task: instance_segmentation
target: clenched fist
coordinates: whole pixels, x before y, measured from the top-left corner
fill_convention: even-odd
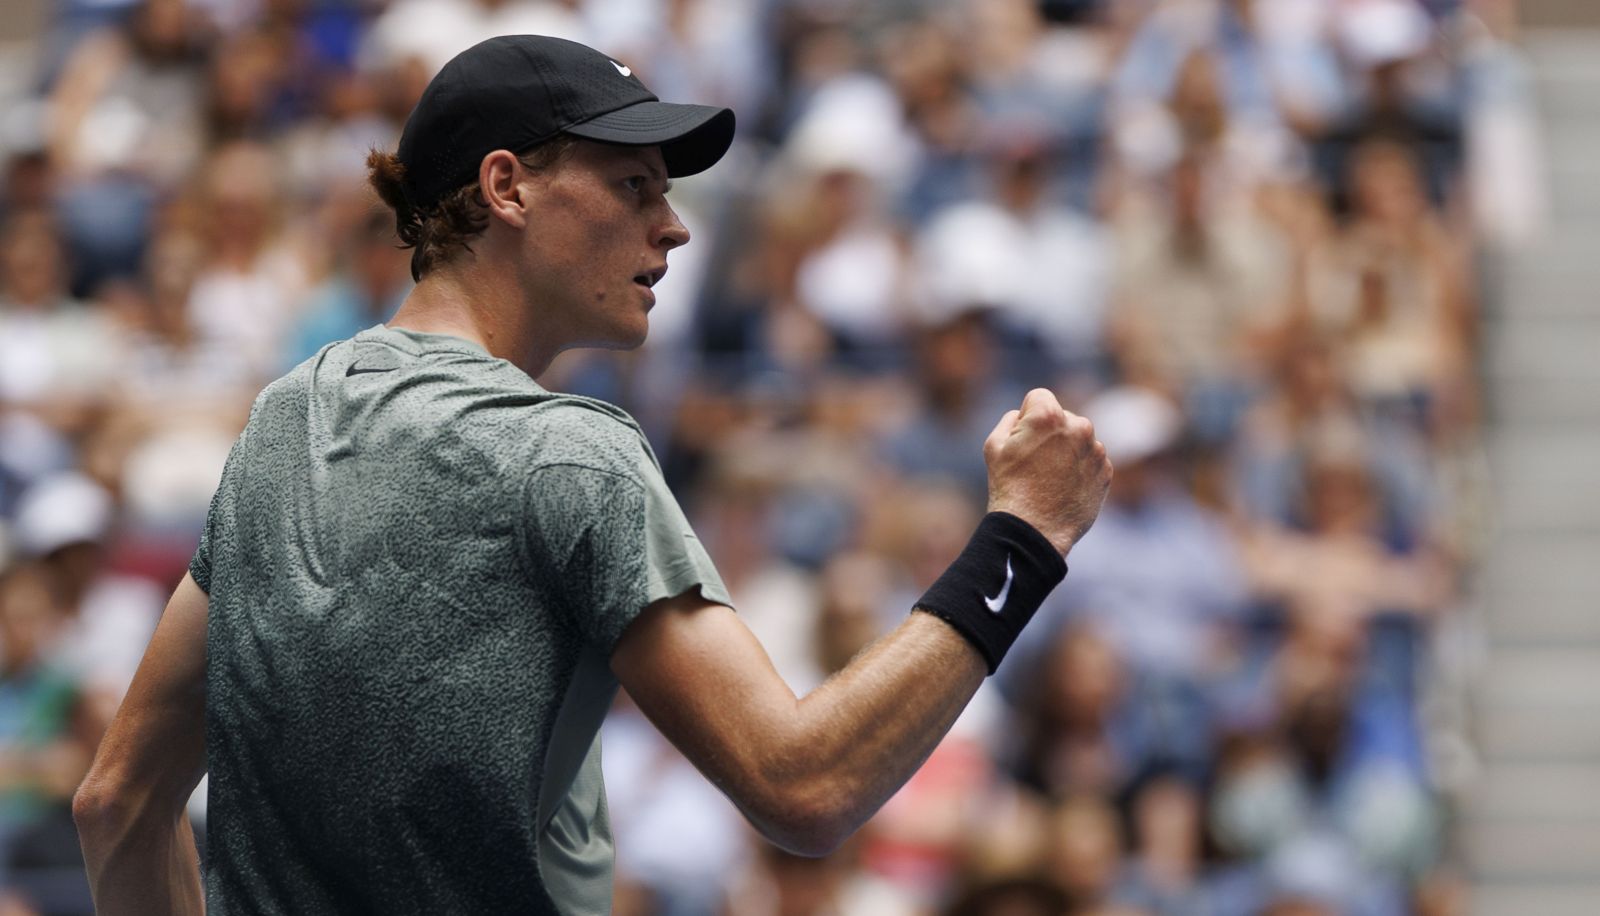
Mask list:
[[[1091,421],[1065,410],[1051,392],[1041,388],[1028,391],[1020,410],[1008,411],[983,443],[988,473],[989,511],[1006,511],[1032,524],[1064,555],[1096,520],[1114,472],[1103,445],[1095,437]]]

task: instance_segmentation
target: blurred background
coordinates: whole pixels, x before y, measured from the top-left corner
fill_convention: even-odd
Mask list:
[[[796,691],[810,690],[896,621],[960,549],[985,505],[982,437],[1027,388],[1043,384],[1094,422],[1118,469],[1103,515],[1070,557],[1072,572],[922,771],[842,851],[817,861],[769,848],[623,698],[603,732],[622,914],[1294,916],[1594,913],[1600,889],[1600,317],[1600,8],[1580,0],[4,0],[0,18],[0,915],[91,913],[68,804],[193,548],[224,458],[259,388],[323,346],[386,319],[409,289],[408,257],[363,179],[366,150],[391,149],[420,89],[452,54],[491,34],[534,32],[584,40],[629,65],[664,99],[734,107],[741,135],[723,164],[672,192],[695,243],[675,253],[643,350],[563,355],[541,383],[618,402],[639,417],[742,613]],[[204,784],[190,811],[204,839]]]

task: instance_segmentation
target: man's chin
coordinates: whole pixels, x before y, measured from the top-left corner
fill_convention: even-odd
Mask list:
[[[625,351],[639,348],[646,340],[648,332],[648,324],[643,321],[637,329],[617,329],[616,333],[577,343],[579,348]]]

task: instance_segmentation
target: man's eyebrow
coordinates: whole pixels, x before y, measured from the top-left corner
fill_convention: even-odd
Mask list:
[[[672,180],[666,175],[665,170],[659,167],[643,154],[629,151],[626,158],[633,164],[644,169],[652,180],[658,182],[664,182],[663,194],[670,192],[673,186]]]
[[[639,164],[649,173],[651,178],[656,181],[664,181],[666,184],[666,190],[670,190],[671,183],[664,171],[643,155],[637,155],[636,158]]]

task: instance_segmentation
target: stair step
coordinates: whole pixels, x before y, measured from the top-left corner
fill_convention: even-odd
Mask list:
[[[1574,384],[1570,379],[1542,376],[1524,377],[1512,374],[1490,374],[1491,389],[1488,393],[1492,420],[1502,432],[1528,430],[1550,427],[1600,426],[1600,398],[1590,386]]]
[[[1589,429],[1551,428],[1537,431],[1495,432],[1489,449],[1491,474],[1496,482],[1497,523],[1506,531],[1521,535],[1543,531],[1582,534],[1600,533],[1600,486],[1596,486],[1596,473],[1600,466],[1600,430]]]
[[[1593,118],[1600,113],[1600,95],[1596,94],[1600,86],[1600,79],[1589,75],[1570,75],[1553,78],[1545,77],[1536,80],[1534,86],[1537,96],[1535,115],[1541,124],[1553,125]]]
[[[1467,805],[1467,818],[1474,822],[1519,823],[1531,821],[1570,824],[1600,828],[1600,765],[1592,762],[1571,763],[1491,762],[1477,781]]]
[[[1473,916],[1594,916],[1596,900],[1600,900],[1600,883],[1589,876],[1587,880],[1558,884],[1543,882],[1532,884],[1512,882],[1481,883],[1475,887],[1470,905]]]
[[[1504,301],[1500,311],[1509,318],[1521,315],[1548,317],[1590,317],[1600,313],[1600,269],[1582,262],[1536,263],[1532,256],[1514,258],[1506,267]],[[1600,229],[1600,206],[1597,206],[1591,223],[1579,223],[1570,219],[1553,223],[1547,231],[1547,235],[1553,236],[1572,231]],[[1595,193],[1596,201],[1600,204],[1600,193]],[[1596,252],[1596,259],[1600,261],[1600,252]]]
[[[1473,823],[1467,832],[1464,844],[1467,860],[1480,880],[1558,880],[1592,882],[1600,859],[1600,821],[1585,823],[1565,823],[1541,821]],[[1591,899],[1589,913],[1594,913],[1595,900]],[[1525,910],[1524,912],[1544,914],[1544,910]]]
[[[1501,530],[1490,553],[1482,582],[1482,619],[1490,638],[1502,646],[1530,647],[1572,645],[1600,645],[1600,561],[1600,537],[1575,537],[1570,535],[1539,537]]]
[[[1526,316],[1508,321],[1488,334],[1487,362],[1490,373],[1495,377],[1536,378],[1568,381],[1588,388],[1591,394],[1600,397],[1600,309],[1594,317],[1574,316],[1534,319]],[[1594,251],[1600,257],[1600,244]]]
[[[1592,729],[1600,723],[1600,648],[1587,647],[1529,648],[1497,646],[1485,666],[1477,698],[1481,705],[1521,710],[1565,711],[1583,709],[1597,716],[1591,723]]]
[[[1549,198],[1551,220],[1555,229],[1582,227],[1592,232],[1596,227],[1595,215],[1600,212],[1600,149],[1594,145],[1594,130],[1589,127],[1581,128],[1583,136],[1574,142],[1561,135],[1575,129],[1547,124],[1541,127],[1543,182]],[[1561,238],[1563,231],[1548,233],[1547,238]],[[1595,115],[1593,120],[1600,121],[1600,115]]]
[[[1600,30],[1531,27],[1522,31],[1519,42],[1523,52],[1535,66],[1535,74],[1538,79],[1600,79],[1600,59],[1595,55],[1600,49]],[[1593,0],[1570,0],[1576,5],[1588,7]]]
[[[1560,708],[1544,708],[1480,702],[1476,720],[1476,737],[1480,744],[1480,757],[1486,764],[1528,762],[1563,763],[1592,762],[1600,758],[1600,729],[1594,726],[1600,719],[1600,701],[1587,706],[1576,704]]]
[[[1538,272],[1551,269],[1573,273],[1586,273],[1600,276],[1600,264],[1596,264],[1596,256],[1600,251],[1600,228],[1584,231],[1571,227],[1558,232],[1547,233],[1536,242],[1515,254],[1510,260],[1511,264],[1528,267]],[[1584,183],[1600,183],[1600,162],[1596,162],[1593,176],[1584,178]],[[1600,319],[1600,309],[1594,314]]]
[[[1563,591],[1527,583],[1487,585],[1484,603],[1486,607],[1485,621],[1489,637],[1501,645],[1527,648],[1548,647],[1600,647],[1600,589],[1587,592]]]
[[[1600,591],[1600,536],[1580,537],[1565,536],[1551,537],[1501,537],[1488,561],[1488,578],[1491,584],[1510,581],[1536,583],[1546,588],[1585,593]]]

